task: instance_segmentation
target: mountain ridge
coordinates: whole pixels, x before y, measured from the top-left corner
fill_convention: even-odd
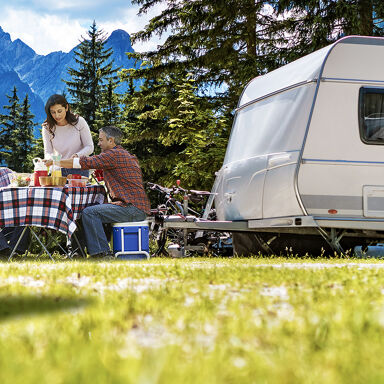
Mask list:
[[[61,79],[68,80],[70,77],[67,72],[67,68],[79,68],[75,60],[75,51],[79,45],[75,46],[72,50],[67,53],[60,51],[55,51],[45,55],[38,54],[20,39],[11,40],[10,34],[4,31],[0,25],[0,52],[2,53],[0,57],[0,109],[9,104],[6,95],[11,95],[14,86],[16,86],[20,102],[28,94],[31,107],[31,111],[35,116],[35,122],[41,124],[45,119],[44,105],[49,96],[55,93],[62,93],[66,91],[66,85]],[[129,35],[125,30],[117,29],[106,39],[105,47],[114,49],[111,57],[114,61],[113,68],[131,68],[135,67],[134,60],[128,58],[125,52],[134,52]],[[117,92],[122,93],[125,91],[127,86],[123,84],[118,87]],[[36,131],[40,132],[40,127]]]

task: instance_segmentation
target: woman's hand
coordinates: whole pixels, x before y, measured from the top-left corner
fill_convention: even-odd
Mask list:
[[[42,160],[47,167],[51,166],[53,164],[53,160],[51,159],[44,159]]]

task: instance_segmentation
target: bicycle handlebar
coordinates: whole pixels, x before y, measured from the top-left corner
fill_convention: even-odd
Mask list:
[[[165,194],[171,194],[173,190],[154,183],[148,182],[147,183],[148,187],[152,190],[159,192],[161,192]]]
[[[182,188],[178,186],[174,186],[171,188],[164,187],[160,185],[155,183],[147,182],[148,187],[152,190],[163,193],[169,195],[173,195],[183,193],[181,194],[188,195],[194,195],[198,197],[204,197],[209,196],[213,194],[216,195],[216,193],[208,192],[210,191],[189,190]]]
[[[164,194],[172,196],[172,195],[181,194],[179,193],[187,194],[188,190],[182,189],[184,188],[174,186],[171,188],[164,187],[158,184],[147,182],[148,187],[152,190],[157,191],[155,192],[160,192]]]

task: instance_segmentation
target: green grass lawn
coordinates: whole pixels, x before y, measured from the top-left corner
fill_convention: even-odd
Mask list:
[[[384,262],[353,259],[311,260],[273,258],[239,259],[158,259],[137,262],[55,262],[37,261],[0,263],[0,383],[136,383],[141,384],[164,383],[384,383]]]

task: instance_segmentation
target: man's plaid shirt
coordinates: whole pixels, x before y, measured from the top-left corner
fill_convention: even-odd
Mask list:
[[[119,145],[98,155],[88,157],[84,156],[80,157],[80,164],[83,169],[103,169],[105,183],[111,197],[112,203],[117,205],[126,206],[130,203],[147,214],[150,212],[150,204],[144,189],[142,178],[142,173],[137,158],[125,150]]]

